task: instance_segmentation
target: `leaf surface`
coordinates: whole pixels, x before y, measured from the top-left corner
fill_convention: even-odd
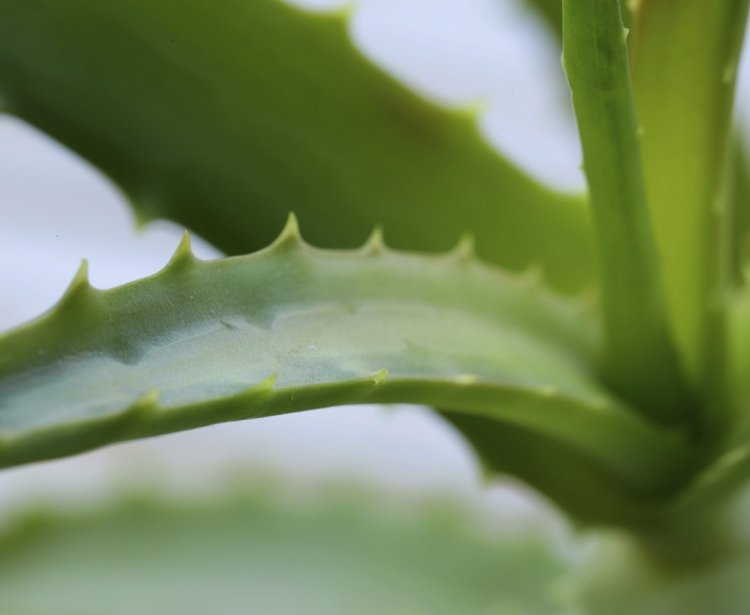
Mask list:
[[[376,223],[387,229],[390,245],[411,250],[447,250],[464,230],[472,232],[484,259],[515,269],[538,263],[551,283],[570,291],[590,284],[593,273],[590,230],[583,199],[555,193],[537,184],[494,151],[480,135],[473,114],[449,110],[424,101],[372,65],[352,46],[345,14],[309,14],[274,0],[231,0],[220,5],[199,0],[126,0],[103,7],[97,0],[0,0],[0,100],[5,109],[45,131],[98,166],[126,191],[142,218],[167,217],[187,226],[229,254],[246,253],[268,245],[290,210],[297,212],[311,241],[320,246],[347,248],[358,246]]]
[[[165,270],[150,278],[108,291],[93,290],[80,274],[59,304],[42,318],[0,339],[0,465],[10,465],[73,453],[112,442],[232,420],[348,403],[420,403],[520,425],[575,446],[639,491],[670,483],[685,459],[680,437],[651,427],[598,383],[594,355],[595,337],[581,308],[535,287],[529,280],[512,278],[474,260],[463,246],[447,255],[430,257],[396,253],[384,248],[377,234],[362,250],[350,252],[323,251],[302,244],[293,219],[273,246],[256,254],[209,262],[196,260],[185,241]]]

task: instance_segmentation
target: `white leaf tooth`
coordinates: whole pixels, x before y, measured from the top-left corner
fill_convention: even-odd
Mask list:
[[[89,265],[86,259],[83,258],[77,270],[59,302],[57,306],[63,306],[73,300],[91,293],[95,290],[89,282]]]
[[[262,380],[251,387],[248,392],[259,393],[269,393],[275,390],[278,379],[278,373],[274,372],[267,377]]]
[[[132,403],[128,409],[128,414],[139,414],[155,412],[159,409],[159,404],[160,392],[156,389],[152,389],[139,397]]]
[[[181,268],[187,266],[193,265],[197,260],[192,250],[191,240],[187,229],[183,234],[174,253],[166,265],[165,270],[172,270],[176,268]]]
[[[294,213],[290,212],[286,222],[281,232],[275,241],[270,245],[270,249],[275,250],[290,248],[298,248],[305,244],[300,231],[298,219]]]
[[[473,121],[476,122],[488,112],[492,105],[493,101],[491,95],[480,95],[462,104],[460,107],[456,108],[456,113]]]
[[[375,371],[370,376],[373,382],[376,386],[382,384],[387,378],[389,374],[389,370],[386,368],[382,368],[382,369]]]
[[[361,248],[361,252],[366,255],[379,255],[385,253],[387,249],[385,243],[382,226],[378,225],[373,228],[371,233]]]

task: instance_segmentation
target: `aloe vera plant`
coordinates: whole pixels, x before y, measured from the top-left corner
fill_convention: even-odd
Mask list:
[[[748,0],[573,0],[532,2],[561,36],[565,69],[578,125],[588,192],[584,195],[563,195],[535,182],[483,141],[472,116],[424,101],[367,61],[350,42],[346,13],[308,13],[273,0],[235,0],[225,3],[128,0],[105,6],[93,0],[0,0],[0,105],[92,161],[125,191],[140,219],[169,218],[194,231],[232,257],[202,262],[192,254],[187,234],[162,272],[118,288],[98,291],[87,282],[85,262],[60,302],[39,318],[0,337],[0,466],[6,467],[69,455],[111,443],[218,423],[342,404],[417,403],[435,407],[470,443],[490,473],[512,474],[538,490],[581,528],[619,533],[586,563],[565,563],[536,548],[511,547],[502,557],[448,532],[445,555],[483,567],[523,566],[528,592],[509,579],[478,584],[476,594],[454,581],[457,599],[431,602],[427,591],[374,609],[423,608],[425,612],[485,612],[491,607],[527,613],[744,613],[749,596],[742,580],[750,565],[741,523],[734,516],[750,466],[750,293],[743,273],[749,204],[745,152],[732,118],[735,84],[748,10]],[[242,515],[272,525],[274,515],[240,501],[210,512],[140,508],[133,525],[122,510],[83,521],[51,521],[28,542],[28,530],[10,532],[0,563],[0,586],[18,612],[79,612],[80,602],[23,601],[33,585],[19,585],[10,571],[36,553],[43,573],[25,572],[46,588],[60,554],[69,549],[89,573],[111,557],[107,540],[91,541],[83,528],[89,523],[135,542],[156,533],[196,558],[210,543],[232,552],[230,533],[198,540],[195,528],[227,523],[252,548],[260,538],[239,528]],[[534,586],[562,579],[568,590],[555,604],[534,594]],[[333,525],[362,515],[316,522],[310,527],[314,541],[329,542]],[[152,569],[188,570],[164,556]],[[171,601],[153,612],[184,612],[185,604]],[[362,609],[343,599],[319,610]],[[225,612],[245,595],[232,585]],[[256,567],[250,560],[230,558],[238,566]],[[379,533],[368,519],[360,531]]]

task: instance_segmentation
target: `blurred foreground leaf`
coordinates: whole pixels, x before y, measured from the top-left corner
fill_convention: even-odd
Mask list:
[[[256,495],[198,507],[132,502],[97,514],[27,516],[0,537],[0,608],[5,615],[204,615],[208,614],[345,615],[421,614],[426,615],[561,615],[557,583],[566,570],[566,563],[540,540],[531,538],[501,539],[470,528],[466,520],[433,506],[420,512],[382,513],[377,502],[341,498],[322,504],[281,503],[279,499]]]

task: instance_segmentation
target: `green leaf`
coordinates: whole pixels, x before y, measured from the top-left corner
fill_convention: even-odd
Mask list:
[[[148,500],[127,502],[95,514],[28,514],[0,537],[0,589],[5,613],[20,615],[119,615],[181,615],[211,613],[226,615],[254,613],[329,615],[401,613],[482,615],[491,613],[534,615],[562,614],[562,579],[569,566],[562,556],[533,536],[504,538],[473,526],[463,514],[433,505],[387,514],[378,499],[339,495],[322,503],[290,503],[277,496],[258,494],[198,505],[161,504]]]
[[[430,257],[402,254],[385,250],[377,233],[362,250],[351,252],[322,251],[302,244],[293,218],[281,236],[270,248],[249,256],[206,262],[194,259],[185,241],[165,270],[152,277],[106,292],[91,288],[81,273],[58,305],[42,318],[0,339],[0,467],[73,453],[111,442],[228,421],[346,403],[421,403],[520,425],[572,445],[622,478],[633,490],[646,492],[672,484],[683,469],[687,452],[679,437],[651,426],[615,398],[597,381],[592,357],[595,340],[582,309],[540,290],[528,279],[513,279],[474,260],[464,243],[447,255]]]
[[[610,379],[620,392],[636,402],[640,408],[659,421],[677,423],[693,419],[676,353],[670,336],[643,178],[624,30],[619,1],[585,0],[564,0],[563,5],[563,62],[571,89],[579,129],[602,270],[602,297],[607,361]]]
[[[123,188],[143,218],[166,217],[181,222],[229,254],[246,253],[268,244],[290,210],[297,212],[315,245],[341,248],[359,246],[375,223],[387,228],[389,243],[402,248],[431,251],[448,249],[463,231],[473,232],[482,258],[515,269],[539,264],[552,284],[570,291],[590,284],[593,270],[590,229],[583,199],[555,193],[535,183],[494,151],[479,134],[474,114],[445,109],[421,99],[372,65],[352,46],[344,14],[309,14],[274,0],[233,0],[219,4],[197,0],[125,0],[103,7],[98,0],[1,0],[0,5],[0,97],[6,110],[37,126],[94,163]]]
[[[541,16],[552,33],[559,38],[562,36],[562,0],[526,0],[526,4]]]
[[[661,270],[672,330],[686,371],[703,396],[705,404],[712,407],[712,422],[719,425],[724,421],[720,400],[726,369],[725,358],[726,334],[724,318],[726,288],[729,282],[728,265],[731,261],[726,179],[732,163],[730,141],[736,76],[748,12],[748,0],[719,0],[710,2],[673,0],[641,0],[635,13],[631,43],[634,88],[641,134],[643,161],[651,214],[661,262]]]

